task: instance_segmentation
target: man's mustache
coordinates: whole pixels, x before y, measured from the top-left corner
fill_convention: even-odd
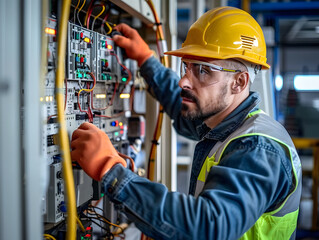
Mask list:
[[[197,98],[189,91],[184,89],[183,88],[180,94],[181,97],[184,97],[191,100],[196,103],[198,102]]]

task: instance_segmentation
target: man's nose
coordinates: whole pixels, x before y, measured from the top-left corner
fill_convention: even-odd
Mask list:
[[[193,84],[191,80],[191,76],[190,75],[192,74],[187,73],[189,74],[185,74],[180,80],[178,84],[180,88],[185,89],[183,88],[192,89]]]

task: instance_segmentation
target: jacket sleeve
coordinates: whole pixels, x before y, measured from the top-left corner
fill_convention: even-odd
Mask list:
[[[147,83],[149,87],[148,91],[149,91],[151,95],[157,99],[164,108],[164,110],[170,117],[174,121],[173,125],[177,132],[182,135],[191,139],[195,140],[199,140],[198,134],[195,128],[202,123],[199,121],[189,121],[181,117],[180,108],[181,110],[181,99],[180,95],[181,89],[178,85],[179,79],[178,75],[175,72],[168,68],[165,68],[155,57],[151,57],[142,65],[140,69],[140,73]]]
[[[231,145],[218,166],[212,167],[209,174],[202,192],[197,198],[176,192],[169,192],[164,185],[152,182],[138,176],[120,165],[113,167],[103,178],[102,185],[106,194],[119,210],[123,211],[145,234],[155,239],[238,239],[250,228],[263,213],[271,210],[275,205],[286,197],[291,187],[291,164],[289,169],[290,160],[286,157],[285,152],[275,141],[269,139],[265,142],[261,136],[232,141]]]

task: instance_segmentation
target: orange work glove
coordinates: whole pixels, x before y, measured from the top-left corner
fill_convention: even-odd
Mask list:
[[[145,42],[136,30],[123,23],[120,24],[113,28],[121,33],[125,36],[117,35],[113,36],[113,39],[116,44],[117,45],[125,50],[127,57],[133,59],[137,61],[139,67],[150,57],[154,54],[153,53]]]
[[[86,122],[81,124],[79,128],[73,132],[71,144],[72,151],[71,153],[71,157],[73,161],[77,161],[84,171],[92,178],[98,181],[100,181],[106,172],[112,168],[115,164],[120,163],[125,167],[127,165],[125,160],[118,155],[118,153],[110,141],[106,133],[105,133],[94,125]]]

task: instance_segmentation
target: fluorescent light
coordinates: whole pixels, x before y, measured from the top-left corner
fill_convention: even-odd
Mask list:
[[[130,94],[128,93],[122,93],[121,95],[120,93],[120,98],[123,99],[130,98]]]
[[[95,97],[99,99],[105,99],[106,98],[106,94],[95,94]]]
[[[280,91],[282,89],[283,85],[283,79],[281,75],[277,75],[275,79],[275,86],[277,91]]]
[[[51,28],[46,27],[45,30],[46,33],[50,35],[56,35],[56,30]]]
[[[294,78],[294,86],[295,90],[300,91],[319,91],[319,75],[296,75]]]

